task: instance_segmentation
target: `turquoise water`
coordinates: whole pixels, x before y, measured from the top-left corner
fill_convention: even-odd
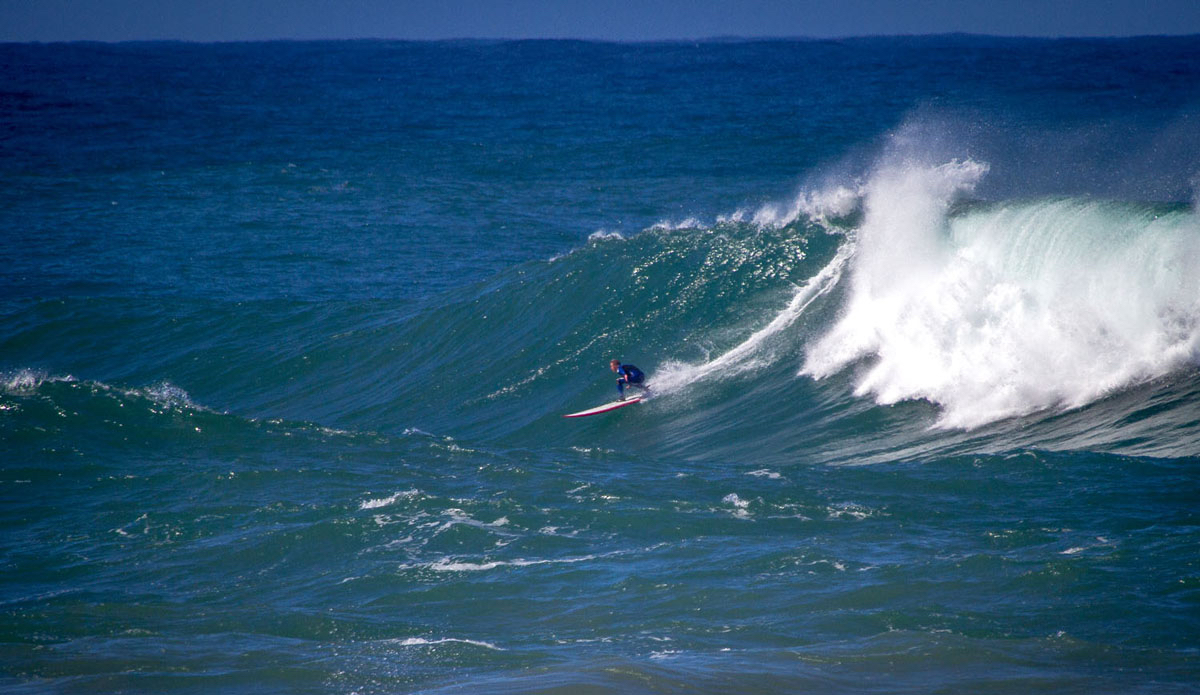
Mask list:
[[[620,693],[1187,693],[1200,691],[1200,229],[1193,190],[1200,153],[1200,43],[1196,38],[1050,41],[957,36],[858,40],[628,44],[537,42],[0,45],[0,683],[7,692]],[[567,421],[560,416],[613,399],[612,357],[644,368],[654,391],[649,401],[600,417]]]

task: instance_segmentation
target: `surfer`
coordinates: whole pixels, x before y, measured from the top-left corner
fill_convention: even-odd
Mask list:
[[[630,364],[622,364],[618,359],[613,359],[610,363],[610,367],[612,371],[620,375],[616,381],[619,394],[619,400],[625,400],[624,391],[626,385],[633,386],[643,390],[647,388],[644,384],[645,376],[643,372],[635,366]]]

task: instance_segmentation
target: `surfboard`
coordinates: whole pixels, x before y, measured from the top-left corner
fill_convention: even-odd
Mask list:
[[[637,403],[641,402],[646,397],[642,396],[632,396],[623,401],[615,401],[608,403],[589,409],[569,414],[563,415],[563,417],[572,418],[585,417],[605,413]]]

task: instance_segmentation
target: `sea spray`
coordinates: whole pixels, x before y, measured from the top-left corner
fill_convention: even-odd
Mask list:
[[[802,372],[820,379],[868,357],[870,366],[857,378],[857,392],[885,405],[920,398],[941,406],[940,426],[971,428],[996,420],[1056,407],[1076,408],[1121,388],[1168,374],[1195,362],[1200,339],[1200,240],[1196,215],[1180,208],[1162,209],[1076,200],[1016,201],[949,213],[956,196],[971,190],[987,167],[967,162],[953,162],[946,165],[886,167],[868,184],[864,222],[858,234],[860,249],[853,262],[853,288],[843,317],[811,347]]]
[[[825,226],[833,220],[849,216],[861,207],[862,189],[858,184],[832,184],[824,187],[804,188],[787,202],[769,202],[752,210],[743,208],[731,214],[718,217],[718,222],[747,222],[760,227],[782,228],[802,220]]]

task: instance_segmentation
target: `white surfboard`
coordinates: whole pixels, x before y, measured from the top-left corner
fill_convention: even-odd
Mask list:
[[[643,401],[646,396],[632,396],[622,401],[615,401],[589,409],[565,415],[562,417],[571,418],[586,417],[612,411],[621,408]]]

